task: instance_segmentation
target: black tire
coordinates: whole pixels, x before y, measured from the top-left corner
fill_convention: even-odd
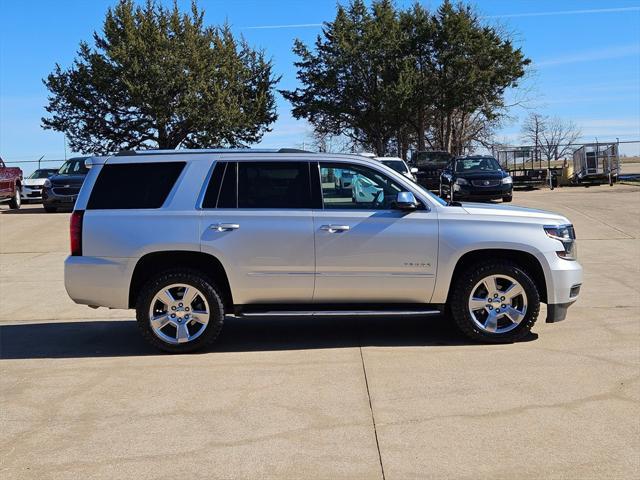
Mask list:
[[[222,329],[224,320],[224,307],[222,298],[216,285],[206,276],[196,270],[182,269],[175,269],[158,274],[145,284],[138,295],[136,306],[136,316],[138,326],[143,336],[150,344],[163,351],[171,353],[189,353],[203,348],[213,343],[219,335]],[[185,343],[173,344],[166,342],[156,335],[151,327],[149,319],[149,311],[151,307],[151,301],[160,290],[175,283],[190,285],[198,289],[206,298],[210,311],[210,317],[204,331],[195,339]]]
[[[15,210],[20,209],[22,201],[21,198],[21,189],[18,187],[16,187],[14,197],[8,202],[9,208]]]
[[[512,195],[508,195],[510,196],[504,196],[502,199],[502,201],[507,203],[512,201]]]
[[[511,343],[525,338],[530,332],[538,317],[540,308],[540,296],[537,288],[525,269],[513,262],[502,260],[489,260],[474,264],[458,275],[452,286],[449,305],[453,320],[462,333],[472,340],[490,343]],[[527,297],[527,308],[525,316],[514,329],[503,333],[490,333],[478,327],[472,318],[468,306],[468,301],[476,284],[490,275],[507,275],[518,281],[522,286]]]
[[[55,213],[57,212],[57,208],[56,207],[52,207],[47,205],[44,205],[43,207],[46,213]]]

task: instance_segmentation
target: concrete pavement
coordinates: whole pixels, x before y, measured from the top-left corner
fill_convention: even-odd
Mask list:
[[[361,478],[493,478],[639,478],[640,463],[640,187],[618,186],[516,192],[514,203],[561,212],[574,221],[579,239],[580,259],[585,268],[585,282],[579,303],[570,309],[567,321],[549,326],[540,319],[528,341],[512,345],[479,345],[467,343],[444,319],[320,319],[228,320],[218,345],[200,355],[164,356],[146,345],[139,336],[130,311],[93,310],[73,304],[64,294],[61,263],[67,253],[68,214],[43,214],[32,206],[14,214],[0,206],[0,473],[3,478]]]

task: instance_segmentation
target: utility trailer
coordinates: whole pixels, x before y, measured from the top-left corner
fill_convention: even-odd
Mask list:
[[[570,179],[572,184],[601,184],[608,183],[612,185],[617,182],[620,171],[619,148],[619,144],[617,143],[596,143],[584,144],[573,153],[573,173]]]
[[[510,149],[498,150],[496,157],[503,169],[509,173],[513,179],[514,187],[527,187],[532,188],[542,186],[548,184],[548,168],[542,166],[541,152],[537,149],[530,147],[517,147]]]

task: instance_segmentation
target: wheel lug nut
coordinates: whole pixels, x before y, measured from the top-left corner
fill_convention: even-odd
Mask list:
[[[492,310],[493,308],[490,304],[488,307],[489,310]]]
[[[501,308],[505,309],[503,308],[506,308],[506,305],[504,304],[502,304],[501,307]]]
[[[490,299],[489,297],[488,302],[491,303],[492,301],[491,297]]]
[[[494,298],[497,298],[498,296],[497,292],[495,295],[494,293]]]
[[[175,308],[177,307],[173,306],[170,308],[174,311],[177,309]]]
[[[182,307],[183,305],[183,303],[179,303],[179,307]]]
[[[502,295],[501,300],[504,301],[505,299],[504,295],[503,297]]]
[[[171,314],[171,318],[175,318],[177,316],[175,314]]]
[[[185,307],[185,311],[189,311],[189,307]]]
[[[496,313],[500,313],[500,309],[496,309]]]

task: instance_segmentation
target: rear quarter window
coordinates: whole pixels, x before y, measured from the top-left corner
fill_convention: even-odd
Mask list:
[[[87,209],[152,209],[161,208],[185,165],[185,162],[156,162],[158,163],[108,164],[103,167],[96,181],[87,204]]]

